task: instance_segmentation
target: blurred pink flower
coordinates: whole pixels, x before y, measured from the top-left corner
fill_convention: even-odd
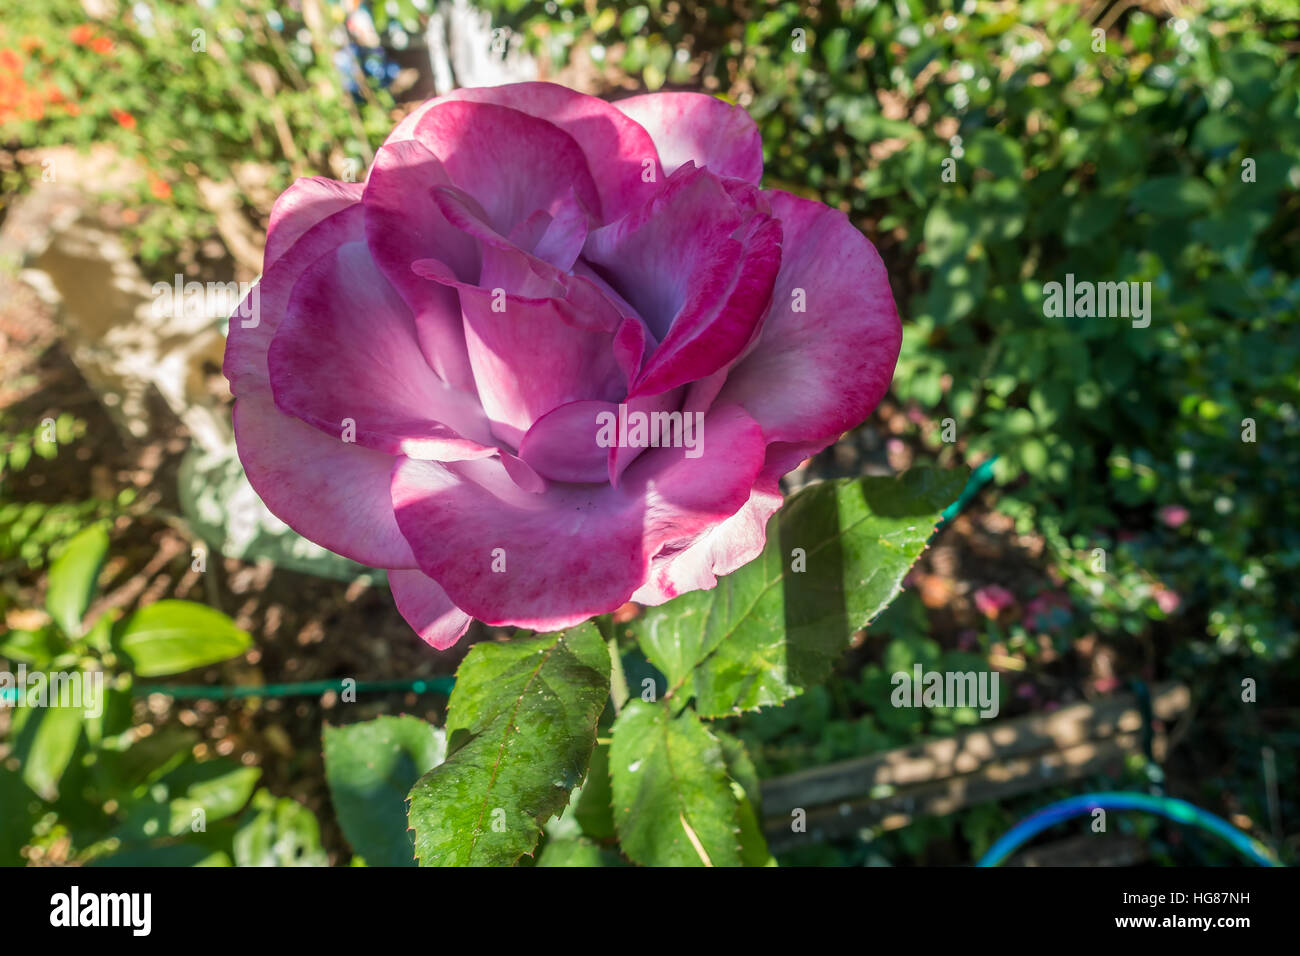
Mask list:
[[[1181,599],[1178,593],[1161,585],[1156,587],[1153,594],[1157,604],[1161,611],[1166,614],[1171,614],[1178,609],[1181,603]]]
[[[1047,591],[1037,595],[1027,603],[1022,619],[1022,625],[1027,629],[1033,631],[1055,631],[1070,619],[1071,601],[1065,593],[1058,591]]]
[[[1167,505],[1159,509],[1158,516],[1160,521],[1170,528],[1177,528],[1184,524],[1189,518],[1189,510],[1180,505]]]
[[[974,601],[979,611],[987,617],[991,619],[998,617],[1001,611],[1015,603],[1014,595],[1004,588],[998,585],[989,585],[976,591],[974,595]]]

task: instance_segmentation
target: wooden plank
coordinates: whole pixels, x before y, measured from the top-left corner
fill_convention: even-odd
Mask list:
[[[1004,799],[1097,773],[1135,752],[1141,742],[1139,734],[1121,734],[1107,741],[1083,743],[1061,751],[1013,759],[988,765],[975,773],[941,779],[922,785],[904,788],[885,796],[856,798],[828,805],[806,807],[806,832],[793,832],[791,813],[776,815],[764,808],[764,828],[773,851],[850,836],[865,828],[898,829],[923,816],[943,816],[972,805]]]
[[[976,771],[990,762],[1073,746],[1086,740],[1100,740],[1141,729],[1141,715],[1134,695],[1120,695],[1101,702],[1070,705],[1052,713],[999,722],[987,728],[980,727],[944,739],[815,768],[765,781],[762,794],[763,806],[770,814],[784,814],[794,808],[833,803],[866,795],[883,786],[899,787]],[[1187,708],[1191,696],[1184,685],[1166,684],[1152,690],[1153,714],[1162,720],[1171,720]]]
[[[851,835],[865,828],[897,829],[919,817],[945,815],[975,804],[1003,799],[1101,772],[1141,748],[1142,721],[1135,697],[1124,695],[1094,704],[1078,704],[1047,715],[1036,715],[912,747],[839,763],[767,781],[763,788],[764,827],[773,851]],[[1189,706],[1190,697],[1186,686],[1170,684],[1156,688],[1152,698],[1153,712],[1160,721],[1170,721]],[[1158,730],[1152,745],[1157,759],[1163,757],[1165,738]],[[804,811],[805,832],[792,831],[795,809]]]

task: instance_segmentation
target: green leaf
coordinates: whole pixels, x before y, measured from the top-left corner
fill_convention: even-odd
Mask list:
[[[176,600],[163,600],[137,611],[126,621],[119,639],[120,647],[130,657],[136,675],[148,677],[174,674],[228,659],[242,654],[252,644],[250,635],[237,627],[223,614],[198,603]]]
[[[624,852],[634,861],[646,865],[675,866],[740,866],[742,861],[737,824],[738,802],[727,773],[722,745],[689,709],[674,718],[666,708],[634,699],[622,712],[614,724],[610,760],[616,826]]]
[[[24,630],[11,630],[0,636],[0,656],[12,660],[42,666],[51,660],[60,652],[53,633],[48,628],[42,628],[34,631]]]
[[[210,866],[227,867],[232,865],[228,855],[201,845],[185,843],[181,844],[132,846],[107,856],[97,858],[87,865],[94,867],[206,867]]]
[[[200,736],[194,731],[186,728],[167,725],[144,737],[134,740],[123,750],[101,750],[97,761],[106,779],[114,788],[129,792],[144,783],[151,783],[165,775],[190,758],[190,753]]]
[[[184,764],[166,775],[151,787],[148,798],[131,806],[126,818],[114,831],[115,836],[127,842],[145,841],[161,837],[178,836],[196,830],[196,823],[201,823],[201,829],[237,813],[247,804],[261,775],[260,768],[242,766],[230,760],[218,760]]]
[[[78,637],[81,633],[81,620],[90,604],[98,575],[108,549],[109,541],[107,533],[101,525],[95,525],[84,530],[71,539],[49,569],[49,583],[46,598],[46,608],[58,627],[69,637]]]
[[[34,794],[24,783],[19,774],[0,766],[0,822],[0,866],[22,866],[24,861],[20,853],[31,837],[31,829],[39,815],[39,804]]]
[[[720,580],[714,590],[693,592],[653,609],[632,625],[647,658],[667,675],[673,696],[694,697],[701,716],[713,717],[779,703],[824,680],[854,633],[868,624],[899,592],[904,575],[921,554],[943,511],[960,493],[967,475],[965,469],[942,471],[915,469],[898,478],[868,478],[820,483],[796,495],[768,524],[767,546],[756,560]]]
[[[319,824],[314,814],[306,807],[287,797],[277,798],[263,788],[254,795],[252,803],[253,812],[243,819],[233,841],[235,866],[327,866],[328,858],[320,843]]]
[[[582,838],[570,839],[549,839],[538,858],[536,866],[543,867],[616,867],[625,865],[616,853],[601,847],[590,840]]]
[[[325,726],[324,735],[325,773],[339,823],[352,849],[372,866],[415,866],[414,841],[407,827],[406,796],[418,779],[442,761],[446,753],[445,732],[413,716],[382,716],[374,720],[340,727]]]
[[[737,818],[742,861],[744,866],[775,866],[776,862],[768,850],[761,824],[760,783],[757,771],[743,743],[738,739],[714,728],[712,732],[722,746],[725,764],[738,802]]]
[[[449,707],[447,726],[451,751],[447,760],[424,776],[411,791],[410,823],[415,832],[416,856],[423,865],[510,865],[536,846],[542,823],[565,808],[572,790],[583,778],[595,741],[596,725],[610,690],[610,655],[597,627],[589,622],[569,631],[500,643],[475,644],[460,667]]]
[[[1204,180],[1179,176],[1161,176],[1145,181],[1133,189],[1130,196],[1138,208],[1160,218],[1188,219],[1201,212],[1213,202],[1214,196],[1213,190]]]
[[[1083,245],[1092,241],[1111,228],[1123,210],[1124,200],[1118,197],[1111,197],[1094,194],[1090,194],[1079,198],[1071,204],[1067,213],[1063,237],[1066,244],[1072,246]]]
[[[19,734],[15,749],[22,767],[22,778],[32,790],[47,801],[56,800],[59,794],[59,783],[75,751],[81,735],[84,713],[80,707],[45,707],[33,709]]]
[[[594,748],[586,779],[580,791],[574,812],[575,817],[585,835],[599,839],[606,839],[615,835],[612,805],[612,794],[609,770],[609,745],[602,744]]]

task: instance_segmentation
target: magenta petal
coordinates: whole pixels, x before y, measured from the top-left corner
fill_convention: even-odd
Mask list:
[[[665,176],[651,135],[614,105],[598,98],[547,82],[526,82],[491,87],[459,89],[440,99],[430,101],[405,119],[390,137],[389,142],[414,136],[415,129],[425,112],[448,100],[462,100],[508,107],[549,122],[568,134],[582,150],[600,196],[600,206],[590,208],[606,222],[619,218],[646,201],[659,187]]]
[[[736,247],[734,256],[726,254],[710,262],[693,277],[688,297],[666,336],[632,384],[630,396],[653,395],[707,377],[738,357],[757,333],[771,300],[772,291],[781,261],[781,225],[767,216],[755,216],[741,230],[740,237],[726,241]]]
[[[448,224],[432,195],[433,188],[452,185],[440,160],[417,140],[380,147],[362,196],[367,218],[366,231],[376,263],[401,292],[425,290],[408,279],[410,262],[422,258],[436,258],[446,263],[461,278],[472,281],[477,275],[479,266],[476,245],[464,242],[459,232]]]
[[[430,284],[411,273],[411,262],[432,257],[444,263],[459,278],[474,282],[480,271],[478,247],[447,222],[431,192],[434,187],[450,183],[440,161],[418,142],[411,141],[380,147],[364,191],[365,233],[373,259],[413,312],[421,348],[430,366],[448,385],[472,393],[474,387],[455,292]]]
[[[538,496],[519,491],[495,459],[448,464],[402,460],[393,473],[392,495],[398,521],[425,573],[439,581],[457,606],[492,625],[510,624],[544,630],[566,627],[617,608],[645,582],[651,557],[679,542],[690,542],[743,507],[763,461],[763,434],[741,408],[715,409],[708,420],[703,457],[688,460],[680,449],[656,449],[642,456],[627,472],[623,486],[554,484]]]
[[[618,405],[604,401],[580,401],[566,404],[554,409],[541,417],[530,428],[520,444],[519,456],[541,475],[554,481],[567,482],[605,482],[608,478],[607,460],[611,447],[598,444],[600,415],[609,414],[617,421]]]
[[[278,197],[272,208],[265,247],[263,271],[267,270],[300,238],[320,222],[360,201],[363,187],[361,183],[345,183],[321,177],[299,178]]]
[[[604,269],[607,278],[623,292],[660,343],[645,361],[630,389],[633,396],[656,394],[711,374],[736,358],[753,339],[768,305],[781,257],[781,226],[771,217],[755,210],[753,203],[738,203],[722,181],[708,171],[688,166],[675,173],[658,196],[635,213],[618,222],[591,232],[583,252],[586,260]]]
[[[486,421],[473,398],[443,383],[420,355],[412,314],[371,260],[366,243],[348,243],[320,259],[301,276],[267,356],[276,407],[315,426],[341,443],[352,441],[391,454],[448,461],[494,454]]]
[[[715,588],[718,577],[732,573],[759,556],[766,544],[766,525],[783,503],[779,482],[780,477],[822,449],[827,442],[814,443],[773,443],[767,448],[763,467],[745,505],[727,520],[708,529],[686,547],[655,557],[647,583],[633,595],[632,601],[648,605],[658,605],[688,591]]]
[[[689,168],[675,174],[652,201],[618,222],[591,231],[583,251],[584,260],[603,269],[607,278],[635,309],[657,341],[662,341],[691,292],[691,281],[704,265],[722,258],[738,258],[740,249],[729,237],[742,222],[741,211],[729,196],[719,180],[705,172]]]
[[[406,621],[426,643],[439,650],[444,650],[456,644],[469,628],[472,618],[454,605],[438,583],[417,570],[389,571],[388,581],[396,606]]]
[[[699,166],[708,168],[718,176],[740,178],[757,186],[762,174],[762,143],[756,124],[746,111],[710,95],[688,92],[659,92],[619,100],[613,105],[648,131],[653,139],[666,172],[670,175],[679,167],[692,160]]]
[[[462,282],[438,260],[417,260],[411,267],[416,275],[459,288],[488,289],[530,299],[554,299],[564,320],[576,328],[613,333],[620,322],[619,303],[609,298],[594,273],[571,274],[547,259],[524,251],[485,222],[471,197],[452,187],[438,187],[433,190],[433,198],[448,221],[479,245],[482,265],[476,282]],[[538,243],[562,261],[576,258],[577,252],[571,247],[585,240],[586,228],[571,221],[572,203],[562,204],[555,217],[545,212],[546,224],[542,229],[542,219],[535,214],[511,232],[517,236],[539,232]]]
[[[783,499],[775,482],[767,482],[751,491],[750,498],[737,513],[707,530],[688,547],[667,557],[657,558],[652,564],[649,580],[632,596],[632,600],[645,605],[658,605],[689,591],[714,588],[718,577],[731,573],[758,557],[766,545],[766,523],[780,507]]]
[[[570,136],[557,126],[519,111],[489,104],[446,100],[425,112],[415,127],[414,138],[438,157],[450,181],[473,197],[482,206],[492,227],[504,236],[538,209],[555,215],[571,193],[593,214],[600,210],[600,200],[583,152]]]
[[[680,412],[684,389],[672,389],[658,394],[629,397],[623,402],[629,422],[634,412],[654,417],[677,412],[680,423],[678,429],[684,434],[685,423]],[[621,483],[622,473],[648,448],[630,444],[626,435],[620,437],[620,441],[608,454],[607,477],[612,485],[617,486]],[[661,430],[667,427],[671,436],[673,423],[670,416],[667,426],[659,426]]]
[[[347,445],[276,409],[267,393],[241,396],[234,405],[234,427],[238,452],[250,484],[271,512],[296,532],[330,550],[368,566],[384,568],[413,568],[417,564],[395,521],[389,488],[395,458],[357,445]]]
[[[860,423],[878,403],[891,382],[901,343],[901,328],[884,265],[871,243],[837,210],[775,190],[766,193],[784,229],[783,256],[770,307],[757,343],[731,370],[716,403],[743,405],[761,425],[769,441],[814,442],[833,438]],[[773,388],[773,382],[787,383],[787,387]]]
[[[587,217],[575,196],[571,194],[552,217],[536,242],[528,247],[534,255],[561,270],[571,270],[584,244],[589,230]]]
[[[609,401],[619,396],[625,387],[613,350],[613,332],[576,326],[572,305],[564,299],[527,297],[510,294],[503,287],[485,288],[458,283],[437,268],[437,261],[416,262],[416,272],[434,281],[453,285],[459,290],[469,354],[482,407],[492,425],[492,434],[516,447],[537,418],[563,404],[592,399]]]
[[[363,240],[363,212],[360,204],[354,204],[319,222],[305,233],[267,268],[249,297],[253,305],[251,309],[240,308],[231,318],[222,372],[231,383],[231,390],[235,397],[269,389],[267,351],[287,309],[293,288],[305,269],[343,244]],[[244,317],[240,312],[251,313]]]

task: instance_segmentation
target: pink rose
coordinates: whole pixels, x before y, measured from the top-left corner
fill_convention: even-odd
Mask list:
[[[1153,595],[1159,609],[1166,615],[1172,614],[1181,606],[1181,598],[1178,593],[1162,585],[1157,585],[1153,590]]]
[[[1167,505],[1158,510],[1158,518],[1167,526],[1171,528],[1177,528],[1184,524],[1188,519],[1190,515],[1189,510],[1180,505]]]
[[[1009,607],[1015,603],[1014,595],[1006,589],[998,585],[994,584],[978,589],[974,595],[974,602],[981,613],[988,618],[996,619],[1005,608]]]
[[[569,626],[633,600],[651,605],[715,582],[761,553],[766,521],[782,504],[777,479],[865,418],[890,384],[900,345],[900,326],[883,264],[873,247],[838,210],[776,190],[760,190],[761,142],[746,112],[699,93],[660,93],[610,103],[547,83],[455,91],[425,104],[401,122],[380,150],[363,185],[303,178],[283,194],[273,210],[256,306],[233,315],[224,369],[233,389],[236,440],[249,480],[271,510],[301,535],[365,564],[386,569],[398,609],[423,638],[439,649],[455,643],[475,616],[490,624],[549,630]]]

